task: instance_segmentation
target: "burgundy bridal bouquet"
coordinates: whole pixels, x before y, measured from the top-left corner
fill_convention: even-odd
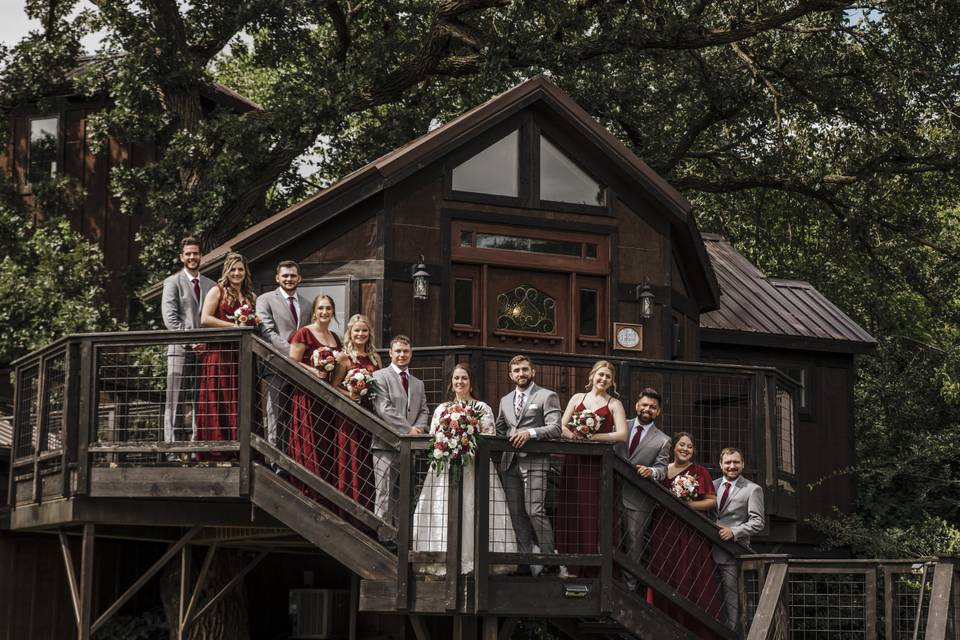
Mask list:
[[[674,478],[671,485],[671,489],[674,496],[685,502],[693,500],[697,498],[701,495],[699,483],[697,478],[690,474],[680,474]]]
[[[314,349],[311,355],[311,365],[319,371],[329,375],[336,367],[336,353],[327,349]]]
[[[236,326],[259,326],[260,320],[253,306],[246,303],[242,305],[231,314],[227,316],[228,319],[233,321]]]
[[[571,429],[576,433],[581,436],[588,439],[602,427],[605,418],[597,415],[594,411],[585,408],[584,410],[572,413],[570,424]]]
[[[463,465],[474,457],[476,446],[476,434],[479,429],[480,413],[476,402],[460,401],[453,401],[446,404],[439,415],[437,425],[433,435],[433,447],[430,464],[435,473],[439,474],[449,467],[454,478],[459,479]]]
[[[377,393],[379,389],[374,377],[366,368],[361,367],[357,367],[349,370],[346,374],[342,384],[353,396],[364,397],[373,397]]]

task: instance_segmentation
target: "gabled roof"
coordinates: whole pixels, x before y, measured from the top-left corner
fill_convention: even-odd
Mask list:
[[[670,223],[677,245],[689,267],[688,272],[698,294],[699,307],[704,310],[717,308],[719,289],[690,210],[690,203],[564,92],[543,76],[536,76],[498,95],[441,126],[390,152],[343,178],[328,188],[276,214],[236,235],[206,254],[201,269],[205,271],[218,264],[228,251],[241,251],[252,261],[283,243],[285,237],[291,240],[326,222],[350,206],[402,180],[523,109],[536,103],[542,104],[566,126],[571,127],[599,148],[630,181],[636,183],[639,191],[645,192]],[[270,243],[260,242],[268,236],[272,239]]]
[[[703,238],[721,288],[720,309],[700,315],[702,338],[704,342],[744,342],[784,348],[799,347],[808,349],[857,353],[871,351],[876,345],[876,340],[866,331],[807,282],[767,277],[734,248],[728,240],[719,235],[703,233]]]

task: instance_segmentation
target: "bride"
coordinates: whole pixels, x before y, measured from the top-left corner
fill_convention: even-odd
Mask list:
[[[418,552],[445,552],[446,546],[449,469],[439,473],[429,470],[413,516],[412,549]],[[514,531],[507,508],[506,498],[494,463],[489,465],[489,552],[514,553],[519,552]],[[478,429],[482,435],[495,435],[495,419],[490,406],[475,399],[472,394],[470,370],[465,364],[457,364],[453,371],[448,392],[448,402],[440,404],[432,416],[430,434],[435,432],[444,409],[454,402],[472,402],[480,416]],[[475,472],[473,462],[468,460],[463,466],[462,483],[461,552],[460,573],[465,574],[473,572],[475,495]],[[427,563],[415,566],[416,572],[440,576],[446,575],[445,563]],[[517,567],[510,565],[491,565],[491,573],[510,573]]]

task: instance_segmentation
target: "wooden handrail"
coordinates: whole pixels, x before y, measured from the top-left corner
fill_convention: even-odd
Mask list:
[[[783,622],[782,617],[783,600],[786,593],[788,565],[784,559],[775,562],[768,568],[756,612],[746,640],[773,640],[778,621]]]

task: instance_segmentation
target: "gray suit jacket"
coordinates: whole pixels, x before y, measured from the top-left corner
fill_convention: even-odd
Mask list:
[[[373,399],[374,410],[387,424],[406,435],[411,427],[418,427],[426,433],[429,428],[430,415],[427,406],[424,384],[408,370],[408,381],[409,395],[404,392],[401,379],[390,365],[376,371],[373,375],[380,389]],[[381,440],[375,437],[370,446],[374,449],[385,449],[390,448]]]
[[[653,471],[650,480],[657,482],[661,481],[666,475],[672,441],[670,437],[657,428],[655,424],[651,426],[649,431],[641,440],[632,455],[628,455],[630,438],[637,420],[635,417],[628,431],[628,442],[619,442],[614,445],[614,451],[633,466],[640,465],[648,467]],[[628,485],[623,486],[622,503],[627,508],[638,510],[647,510],[651,506],[642,492]]]
[[[200,320],[202,304],[207,294],[217,283],[202,274],[198,276],[200,288],[200,297],[199,302],[195,295],[192,282],[182,268],[179,272],[164,279],[161,303],[161,313],[164,326],[169,330],[188,330],[201,328]]]
[[[729,495],[723,509],[719,511],[719,506],[721,499],[722,476],[714,481],[718,504],[717,524],[731,529],[736,540],[749,546],[751,536],[761,532],[765,526],[764,497],[762,488],[758,485],[741,476],[731,486]],[[731,558],[724,550],[714,547],[714,561],[729,563]]]
[[[290,347],[289,339],[296,330],[308,324],[311,320],[309,302],[301,295],[297,294],[300,310],[297,325],[294,324],[286,295],[281,293],[280,289],[275,289],[258,297],[256,303],[256,310],[261,322],[261,333],[271,344],[286,354]]]
[[[515,406],[516,390],[506,395],[501,399],[496,424],[496,434],[510,437],[519,430],[535,429],[537,439],[560,438],[562,413],[558,396],[554,392],[531,383],[525,392],[524,405],[519,420],[516,416]],[[524,453],[517,453],[521,464],[543,463],[548,462],[549,456],[545,454],[528,455]],[[515,451],[506,451],[501,458],[501,469],[505,471],[511,464],[515,455]]]

